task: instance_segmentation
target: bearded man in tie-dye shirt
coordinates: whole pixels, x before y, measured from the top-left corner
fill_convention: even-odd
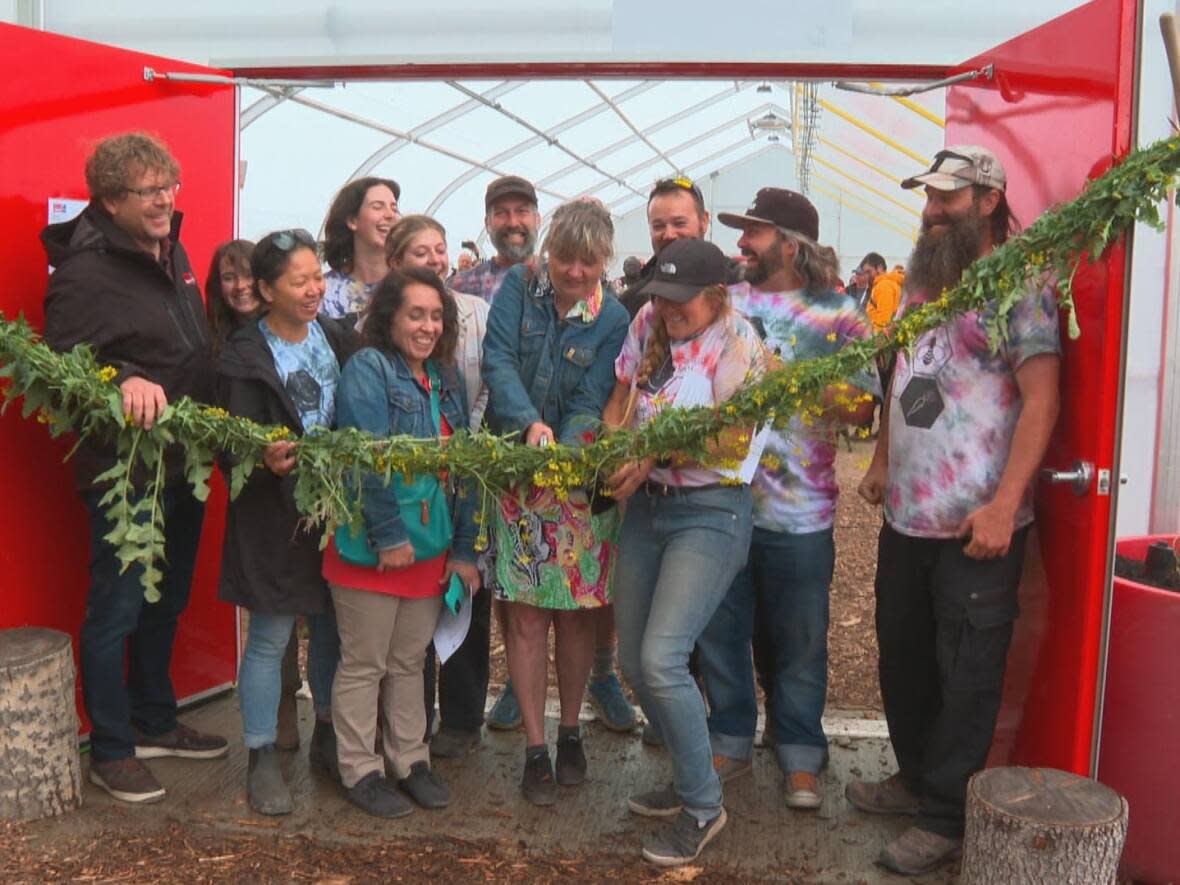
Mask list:
[[[864,812],[917,814],[914,824],[884,849],[878,861],[899,874],[920,875],[960,855],[967,779],[985,765],[996,723],[1027,537],[1033,518],[1031,483],[1044,455],[1059,410],[1060,333],[1053,293],[1030,290],[1007,317],[1007,334],[994,350],[985,329],[988,310],[968,313],[924,334],[910,349],[899,352],[876,451],[859,491],[869,502],[885,504],[885,522],[879,540],[876,586],[881,689],[890,735],[901,771],[882,783],[852,782],[846,791],[850,801]],[[958,284],[965,268],[1006,240],[1015,225],[1006,198],[1006,175],[997,157],[988,149],[967,144],[938,152],[931,170],[902,182],[904,188],[925,187],[922,231],[910,261],[900,314]]]

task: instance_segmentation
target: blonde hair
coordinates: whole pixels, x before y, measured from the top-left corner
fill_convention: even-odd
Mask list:
[[[613,255],[614,226],[609,212],[600,202],[589,200],[575,200],[561,205],[554,211],[550,225],[542,246],[542,252],[554,255],[563,260],[582,258],[600,259],[608,264]]]
[[[653,373],[659,370],[670,354],[670,342],[663,319],[653,306],[652,311],[654,315],[651,322],[651,330],[636,373],[636,386],[646,384]],[[709,305],[716,313],[713,322],[728,316],[731,310],[728,289],[724,284],[717,284],[704,289],[698,294],[704,296]]]
[[[423,231],[430,230],[437,231],[446,240],[446,231],[442,224],[433,218],[423,214],[410,214],[402,217],[390,231],[387,236],[385,253],[387,264],[391,267],[395,261],[400,263],[412,239]]]

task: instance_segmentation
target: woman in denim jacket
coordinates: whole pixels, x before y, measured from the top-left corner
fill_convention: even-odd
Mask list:
[[[398,786],[423,808],[441,808],[450,803],[450,792],[431,770],[425,736],[426,719],[423,704],[423,665],[438,619],[445,590],[453,573],[473,592],[480,581],[474,562],[474,497],[458,494],[451,550],[432,559],[417,561],[404,519],[430,519],[426,511],[402,512],[393,486],[376,473],[363,477],[363,521],[369,543],[378,553],[375,567],[345,562],[332,542],[324,555],[324,575],[329,583],[339,626],[342,654],[332,692],[340,775],[350,800],[369,813],[387,818],[409,814],[413,805],[385,779],[385,760],[374,749],[380,692],[384,753],[396,774]],[[434,272],[415,269],[387,276],[376,288],[364,327],[363,348],[344,366],[337,395],[338,426],[355,427],[379,437],[405,435],[421,438],[445,437],[466,426],[467,413],[463,387],[452,362],[458,327],[456,308]],[[436,430],[431,405],[431,387],[436,382],[441,426]]]
[[[600,280],[612,253],[613,226],[606,208],[594,202],[573,202],[556,209],[542,251],[547,259],[532,275],[523,264],[510,271],[492,304],[484,346],[483,378],[491,394],[486,421],[494,433],[518,433],[529,446],[561,442],[577,446],[593,438],[614,383],[613,362],[626,336],[628,313],[611,293],[605,292]],[[527,739],[522,789],[528,801],[544,806],[556,802],[554,771],[544,739],[544,709],[547,681],[547,638],[551,622],[556,630],[556,662],[561,708],[557,750],[556,783],[578,785],[585,779],[586,764],[577,720],[594,656],[595,622],[589,611],[609,604],[617,512],[593,515],[584,491],[560,496],[553,490],[533,486],[502,497],[493,517],[494,557],[489,557],[484,578],[507,604],[507,669],[521,709]]]

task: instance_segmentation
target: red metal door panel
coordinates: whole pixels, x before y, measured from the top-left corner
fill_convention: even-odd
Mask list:
[[[205,68],[0,23],[0,223],[0,265],[6,272],[0,307],[7,318],[22,312],[37,329],[42,323],[48,264],[37,235],[47,222],[48,198],[86,198],[83,164],[94,142],[109,134],[138,128],[159,135],[172,149],[181,166],[182,188],[176,200],[185,214],[182,237],[197,272],[203,275],[215,244],[234,235],[236,101],[231,86],[145,82],[145,65],[158,70],[217,73]],[[30,624],[59,628],[77,637],[85,606],[89,533],[84,509],[73,490],[71,468],[61,462],[71,442],[50,440],[44,428],[12,411],[0,419],[0,539],[0,628]],[[224,520],[224,497],[214,497],[207,515],[192,600],[181,621],[172,670],[179,697],[191,696],[233,682],[236,659],[234,608],[216,600],[216,582]]]
[[[994,64],[995,80],[951,87],[947,100],[946,144],[979,143],[993,148],[1008,171],[1008,197],[1019,219],[1028,224],[1050,205],[1075,197],[1088,178],[1102,171],[1130,148],[1135,55],[1136,7],[1134,0],[1097,0],[964,63],[963,70]],[[1023,615],[1017,625],[993,761],[1046,765],[1086,774],[1090,772],[1105,590],[1110,574],[1111,501],[1092,485],[1085,496],[1076,496],[1066,486],[1037,487],[1037,530],[1021,590]],[[1114,462],[1119,395],[1126,249],[1120,244],[1099,262],[1079,272],[1073,285],[1082,337],[1069,342],[1063,322],[1062,413],[1045,464],[1064,469],[1079,459],[1110,469]]]

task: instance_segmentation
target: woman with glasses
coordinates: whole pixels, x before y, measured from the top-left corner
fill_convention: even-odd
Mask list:
[[[720,469],[719,461],[741,461],[750,448],[750,429],[723,433],[704,464],[682,455],[625,464],[609,480],[615,499],[628,502],[620,538],[615,606],[620,658],[625,675],[648,717],[658,728],[671,757],[674,781],[669,787],[631,796],[628,807],[638,815],[672,818],[671,824],[644,841],[643,857],[667,867],[691,862],[726,823],[720,779],[714,770],[704,700],[689,671],[689,655],[746,559],[752,531],[752,498],[747,476]],[[603,419],[608,426],[643,426],[667,408],[722,405],[747,380],[764,372],[767,356],[755,329],[730,307],[726,286],[727,262],[719,248],[703,240],[681,239],[666,246],[645,293],[651,300],[637,314],[615,366],[618,379]]]
[[[341,779],[350,801],[375,817],[399,817],[412,811],[411,799],[422,808],[439,809],[451,803],[450,791],[430,768],[423,694],[423,664],[438,621],[444,594],[457,582],[463,598],[478,590],[480,579],[474,563],[474,496],[462,488],[450,496],[446,477],[416,477],[410,480],[369,473],[361,479],[363,533],[344,526],[325,552],[323,573],[329,582],[339,626],[342,656],[333,687],[333,718],[337,733]],[[363,345],[342,373],[338,399],[339,424],[381,437],[404,436],[433,439],[440,444],[468,420],[463,386],[453,364],[457,330],[456,308],[435,272],[419,267],[389,274],[377,287],[363,328]],[[385,778],[387,760],[397,779],[395,784]],[[383,753],[373,749],[379,731]]]
[[[318,711],[328,708],[338,649],[326,586],[322,577],[318,530],[305,525],[294,501],[295,438],[334,426],[340,369],[355,345],[352,331],[330,319],[317,317],[324,292],[323,276],[313,238],[304,230],[270,233],[256,245],[250,261],[256,295],[265,306],[263,316],[228,338],[218,362],[219,401],[230,413],[285,428],[292,439],[270,444],[263,454],[264,469],[254,470],[238,497],[229,504],[222,563],[220,598],[249,610],[248,636],[238,676],[245,745],[248,750],[247,794],[250,807],[262,814],[287,814],[294,808],[276,756],[277,719],[282,681],[282,662],[298,615],[310,617],[309,677],[318,712],[312,752],[335,757],[330,722],[324,723]]]
[[[385,246],[387,236],[400,217],[398,202],[401,187],[391,179],[365,177],[348,183],[335,195],[324,223],[324,259],[331,269],[325,276],[326,290],[322,310],[329,317],[340,319],[353,328],[364,314],[374,289],[387,272]]]
[[[557,801],[556,784],[572,786],[582,783],[587,772],[578,719],[594,656],[595,623],[589,611],[610,604],[616,511],[593,515],[585,492],[571,492],[565,500],[552,489],[529,487],[502,498],[494,509],[492,568],[497,596],[507,602],[507,654],[510,679],[521,708],[526,737],[522,792],[531,803],[549,806]],[[627,312],[612,294],[604,291],[601,276],[613,250],[613,225],[608,211],[598,202],[571,202],[555,210],[542,251],[545,259],[533,274],[522,264],[509,271],[489,313],[483,369],[490,396],[487,422],[494,433],[516,433],[529,445],[560,443],[579,446],[594,437],[614,381],[613,363],[626,334]],[[544,710],[547,684],[548,636],[551,624],[556,633],[556,664],[561,708],[555,773],[544,738]]]

